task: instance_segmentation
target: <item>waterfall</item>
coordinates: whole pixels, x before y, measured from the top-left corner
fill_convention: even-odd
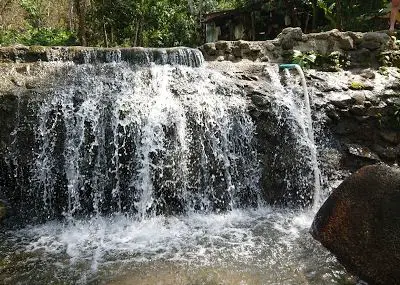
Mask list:
[[[265,81],[265,90],[256,97],[234,79],[200,65],[203,60],[198,51],[189,49],[88,49],[81,53],[60,49],[39,66],[49,73],[38,89],[17,89],[14,94],[0,97],[0,111],[4,111],[0,131],[0,200],[5,200],[16,213],[5,222],[22,226],[0,231],[0,279],[6,284],[284,284],[292,285],[321,284],[337,285],[345,279],[343,268],[316,243],[312,243],[307,231],[313,217],[302,207],[311,204],[313,194],[312,147],[307,135],[307,125],[298,93],[282,85],[276,69],[267,69],[271,82]],[[265,201],[282,205],[288,204],[296,207],[270,207]]]
[[[275,65],[265,66],[264,72],[269,77],[272,89],[275,90],[274,98],[271,109],[274,114],[275,123],[271,129],[275,136],[279,136],[279,143],[274,146],[273,155],[270,159],[272,180],[278,181],[281,195],[285,201],[291,204],[300,205],[317,207],[321,201],[319,195],[321,190],[320,179],[320,171],[318,167],[317,154],[317,149],[314,138],[313,129],[308,100],[304,100],[304,90],[296,90],[297,83],[286,67],[283,74],[279,74]],[[286,80],[285,84],[281,83]]]
[[[313,98],[309,92],[307,86],[305,76],[302,69],[299,65],[295,65],[295,69],[296,69],[299,75],[301,80],[301,84],[303,88],[303,97],[304,103],[302,107],[305,111],[305,124],[307,131],[310,149],[311,159],[310,163],[313,170],[314,182],[314,188],[313,201],[312,205],[314,211],[317,211],[321,203],[321,171],[320,173],[317,157],[317,148],[315,140],[313,123],[311,109],[310,96],[312,100]],[[291,80],[291,75],[288,69],[284,69],[288,80]]]
[[[203,64],[204,59],[200,51],[196,49],[184,48],[180,47],[174,48],[143,48],[139,47],[131,48],[94,48],[86,47],[82,49],[74,47],[59,47],[57,48],[47,49],[45,55],[46,60],[50,62],[65,62],[69,61],[78,64],[92,64],[115,63],[122,63],[120,62],[130,63],[134,65],[147,66],[153,64],[166,65],[164,64],[177,65],[181,65],[195,67],[199,67]]]
[[[258,182],[259,170],[254,142],[254,125],[247,111],[247,102],[242,90],[234,86],[230,80],[217,73],[201,68],[194,69],[180,64],[190,58],[184,51],[174,56],[176,65],[161,65],[153,63],[144,65],[132,65],[128,62],[118,60],[118,55],[114,62],[76,65],[67,63],[59,71],[53,87],[42,97],[36,112],[37,121],[33,124],[34,140],[33,161],[29,169],[30,181],[29,189],[21,185],[27,197],[37,197],[41,200],[34,203],[35,215],[46,218],[86,216],[116,213],[125,213],[144,219],[159,214],[175,214],[193,212],[227,211],[244,206],[257,205],[259,197]]]
[[[308,127],[299,95],[281,85],[277,70],[269,70],[270,87],[275,93],[266,118],[256,119],[249,115],[250,101],[243,90],[230,78],[201,66],[203,59],[196,49],[115,49],[88,49],[77,57],[85,59],[81,63],[56,61],[63,57],[53,57],[53,62],[43,63],[44,67],[52,67],[48,84],[43,88],[20,94],[10,146],[4,160],[7,166],[0,166],[7,180],[1,198],[10,201],[14,209],[18,209],[21,220],[34,220],[40,222],[57,218],[87,217],[122,213],[144,219],[161,214],[172,215],[193,212],[220,212],[262,204],[264,200],[273,203],[307,206],[313,199],[313,168],[315,174],[315,145],[307,136]],[[269,145],[265,160],[258,150],[260,142]],[[256,131],[260,124],[271,124],[266,134]],[[70,52],[60,53],[66,58],[72,57]],[[264,169],[258,164],[261,159]]]

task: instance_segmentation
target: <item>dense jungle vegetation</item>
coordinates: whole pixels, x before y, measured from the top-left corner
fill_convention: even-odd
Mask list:
[[[204,42],[204,36],[202,24],[204,14],[209,12],[240,8],[249,9],[256,4],[265,11],[277,11],[284,17],[286,12],[298,8],[311,17],[311,31],[317,31],[338,28],[342,30],[352,30],[363,31],[384,29],[387,25],[387,21],[384,17],[387,12],[388,1],[377,0],[246,0],[0,0],[0,45],[7,45],[19,43],[29,45],[79,45],[102,46],[151,46],[155,47],[172,46],[196,46]],[[257,21],[263,21],[260,17]]]

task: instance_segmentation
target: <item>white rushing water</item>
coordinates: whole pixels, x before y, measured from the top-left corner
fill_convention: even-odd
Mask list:
[[[263,207],[256,210],[235,210],[222,214],[192,214],[168,217],[162,215],[140,221],[119,214],[109,218],[101,217],[64,223],[51,222],[38,226],[31,226],[19,231],[3,235],[12,246],[7,250],[14,252],[5,259],[4,267],[9,269],[0,273],[5,284],[49,284],[60,282],[68,284],[125,284],[294,284],[339,284],[345,275],[343,270],[332,257],[311,239],[307,232],[313,216],[308,213]],[[4,243],[0,249],[4,252]]]
[[[254,138],[255,126],[248,113],[248,100],[231,79],[202,67],[196,68],[174,65],[149,65],[141,68],[120,61],[121,55],[117,53],[109,63],[80,65],[62,64],[59,73],[59,86],[48,91],[39,109],[36,131],[35,161],[32,168],[32,183],[28,193],[39,198],[35,205],[45,223],[0,233],[0,280],[5,284],[232,284],[316,284],[338,284],[346,278],[344,271],[331,256],[312,240],[308,232],[314,212],[310,210],[294,210],[265,206],[262,200],[258,184],[260,172]],[[302,165],[310,165],[309,153],[310,147],[304,115],[295,96],[278,96],[276,115],[291,123],[298,147],[304,148]],[[288,184],[306,185],[311,178],[298,176],[301,181],[291,181],[290,168],[286,179]],[[288,92],[275,78],[271,85],[280,92]],[[278,73],[270,71],[272,79]]]
[[[70,75],[66,86],[41,105],[39,112],[40,121],[37,134],[39,146],[34,175],[37,179],[36,191],[43,191],[43,202],[51,214],[54,210],[57,197],[54,182],[58,173],[55,169],[59,166],[65,174],[67,207],[63,208],[63,215],[70,216],[92,213],[97,214],[108,212],[129,212],[143,219],[159,212],[164,213],[234,209],[243,204],[257,202],[257,191],[258,167],[253,141],[254,125],[246,112],[247,102],[238,88],[229,86],[233,84],[218,73],[181,66],[157,65],[135,69],[123,64],[110,64],[100,66],[79,66]],[[62,153],[56,148],[62,136]]]
[[[283,79],[286,83],[282,85],[282,80],[281,76],[278,72],[278,65],[271,65],[264,68],[264,72],[270,77],[271,84],[276,91],[276,98],[274,111],[279,119],[278,120],[280,126],[276,127],[278,132],[284,132],[284,128],[290,128],[290,134],[288,138],[281,134],[283,142],[290,143],[292,148],[297,149],[301,156],[294,156],[292,160],[297,160],[294,165],[288,166],[291,170],[286,178],[288,187],[292,187],[293,184],[301,189],[302,184],[304,188],[311,187],[313,191],[304,191],[304,194],[300,194],[304,200],[312,200],[312,204],[313,211],[317,211],[322,202],[321,174],[317,157],[317,148],[314,137],[314,132],[313,123],[311,115],[311,104],[309,98],[311,95],[308,91],[303,73],[292,76],[288,68],[283,70]],[[282,154],[277,151],[275,155],[278,163],[281,163],[281,158]],[[298,86],[298,79],[301,79],[302,89],[302,93],[299,93]],[[283,151],[291,151],[284,148]],[[304,172],[305,168],[310,170]]]

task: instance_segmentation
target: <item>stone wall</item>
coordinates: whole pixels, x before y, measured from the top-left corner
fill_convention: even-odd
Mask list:
[[[378,70],[365,69],[327,73],[312,71],[308,71],[309,84],[314,88],[316,100],[316,108],[321,110],[325,116],[326,126],[339,143],[339,147],[343,154],[341,166],[354,170],[363,165],[381,162],[392,164],[398,163],[400,159],[400,74],[398,68],[387,68]]]
[[[366,33],[356,32],[342,32],[335,30],[319,33],[303,34],[300,28],[286,28],[274,40],[249,42],[243,41],[220,41],[213,43],[207,43],[200,47],[206,60],[211,61],[215,60],[220,61],[226,60],[235,62],[245,59],[262,62],[286,63],[291,61],[293,50],[297,50],[303,53],[307,53],[312,52],[318,55],[326,57],[333,55],[339,55],[345,59],[347,68],[377,66],[392,63],[396,66],[400,66],[399,53],[396,51],[398,47],[394,38],[389,36],[386,32],[370,32]]]
[[[342,32],[335,30],[321,33],[303,34],[300,28],[286,28],[274,40],[259,42],[243,42],[245,41],[207,43],[200,48],[210,67],[229,73],[239,79],[246,79],[257,89],[269,79],[262,71],[265,67],[282,63],[291,63],[294,50],[307,54],[312,54],[329,59],[324,62],[320,61],[305,70],[307,82],[314,94],[314,111],[320,114],[319,122],[323,121],[323,126],[325,133],[329,133],[335,145],[335,150],[339,152],[340,159],[332,167],[348,169],[352,171],[363,165],[380,162],[395,164],[400,161],[400,74],[398,69],[400,65],[400,50],[395,37],[391,37],[385,32]],[[249,66],[258,66],[259,72],[249,74]]]

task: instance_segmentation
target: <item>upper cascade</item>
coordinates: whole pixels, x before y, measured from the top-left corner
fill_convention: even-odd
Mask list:
[[[60,61],[72,61],[78,64],[111,63],[112,62],[127,62],[133,64],[144,66],[148,66],[152,63],[163,65],[167,64],[174,65],[182,65],[192,67],[199,67],[203,64],[204,60],[203,56],[200,50],[196,49],[183,47],[165,48],[144,48],[140,47],[124,48],[108,48],[86,47],[51,47],[33,46],[29,47],[25,46],[14,46],[10,47],[0,47],[0,62],[30,62],[43,61],[47,62]]]

